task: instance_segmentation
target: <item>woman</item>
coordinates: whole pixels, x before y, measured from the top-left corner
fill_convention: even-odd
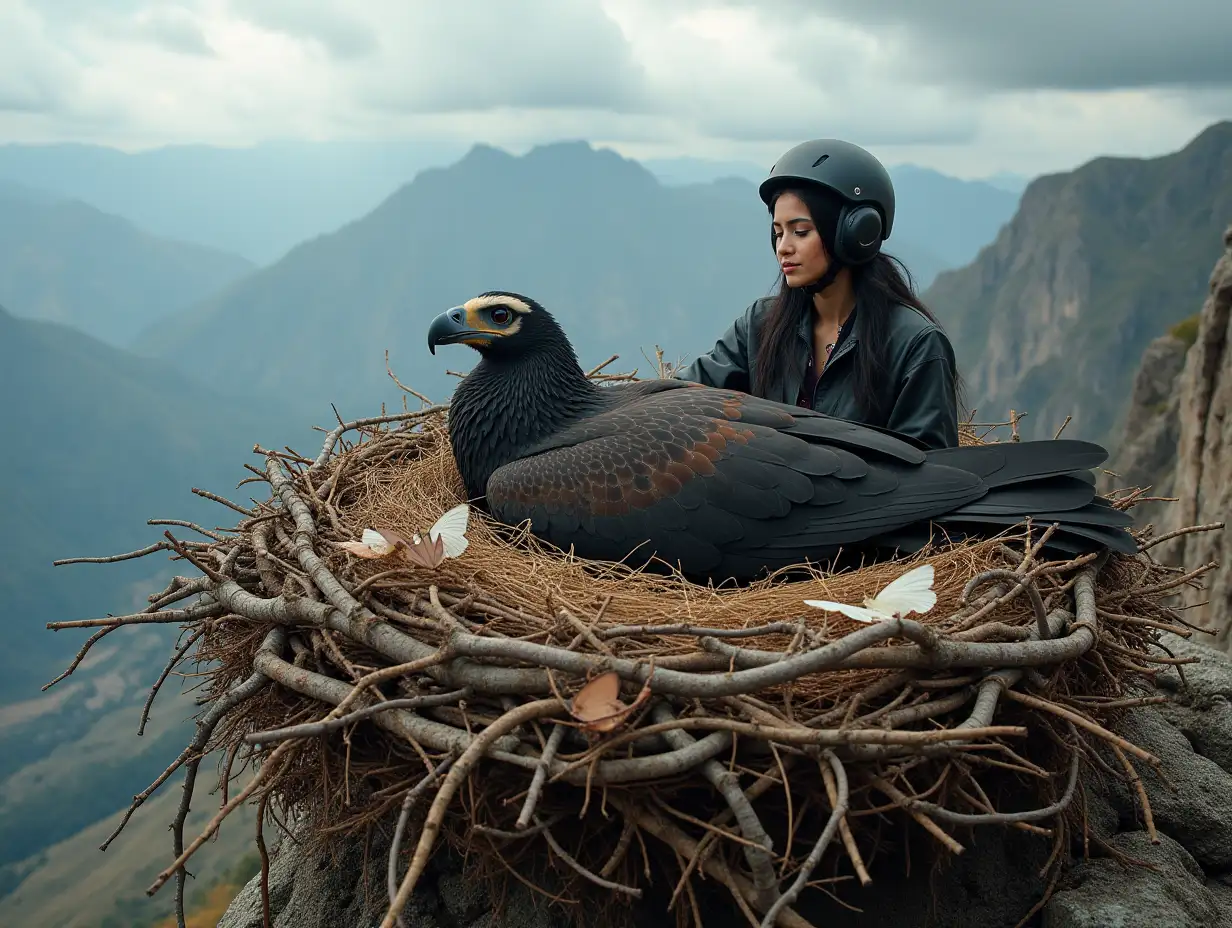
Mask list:
[[[771,240],[783,274],[777,295],[755,301],[711,350],[676,375],[682,379],[741,391],[895,431],[933,449],[958,446],[958,379],[952,346],[933,315],[914,294],[899,264],[879,250],[889,236],[894,219],[894,192],[888,172],[868,151],[839,140],[813,140],[792,148],[775,165],[759,191],[772,216]]]

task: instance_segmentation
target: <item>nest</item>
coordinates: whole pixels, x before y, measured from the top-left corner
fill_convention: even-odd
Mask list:
[[[242,517],[230,532],[168,520],[205,538],[185,541],[169,530],[149,548],[95,562],[166,552],[197,569],[153,595],[144,613],[51,625],[97,628],[64,678],[97,639],[128,623],[165,622],[183,627],[180,641],[148,699],[181,661],[193,660],[207,669],[197,735],[165,773],[136,799],[121,824],[177,769],[186,768],[181,814],[173,825],[175,857],[148,892],[175,878],[181,921],[185,865],[230,812],[246,801],[259,802],[257,842],[269,873],[261,822],[279,814],[310,819],[317,837],[392,828],[385,928],[397,924],[438,840],[447,840],[484,873],[528,881],[549,862],[555,897],[621,907],[641,895],[652,858],[675,869],[671,903],[680,921],[701,924],[695,883],[704,877],[725,887],[752,925],[809,926],[801,910],[810,897],[877,879],[868,837],[880,821],[900,819],[957,855],[971,826],[1013,826],[1054,842],[1049,864],[1054,885],[1075,820],[1075,787],[1084,769],[1095,763],[1135,784],[1149,825],[1149,803],[1134,769],[1160,760],[1110,732],[1119,711],[1149,702],[1154,673],[1177,661],[1156,647],[1159,630],[1190,634],[1166,597],[1198,576],[1156,563],[1148,550],[1164,538],[1141,531],[1139,555],[1046,561],[1039,555],[1050,530],[1028,524],[995,540],[932,547],[911,559],[831,575],[814,566],[739,588],[701,587],[674,576],[586,562],[474,513],[466,553],[432,568],[359,560],[338,545],[377,525],[411,536],[463,499],[439,406],[338,425],[316,458],[257,448],[265,463],[248,481],[268,483],[270,498],[248,507],[203,492]],[[917,562],[933,564],[938,605],[924,616],[866,625],[804,606],[806,597],[859,603]],[[183,827],[201,760],[218,756],[224,804],[201,834],[186,843]],[[618,676],[622,690],[603,719],[579,710],[579,691],[612,683]],[[1143,498],[1135,491],[1112,496],[1121,508]],[[1093,749],[1100,741],[1117,757],[1111,766]],[[1016,784],[1018,800],[1005,807],[1006,781]],[[245,768],[252,771],[241,789],[230,786]]]

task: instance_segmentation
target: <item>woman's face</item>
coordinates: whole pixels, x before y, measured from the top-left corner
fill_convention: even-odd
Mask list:
[[[777,258],[789,286],[801,287],[819,280],[829,268],[829,257],[807,207],[798,196],[790,192],[784,192],[775,201],[773,214],[772,237]]]

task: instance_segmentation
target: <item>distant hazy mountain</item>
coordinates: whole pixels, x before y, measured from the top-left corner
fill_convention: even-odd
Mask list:
[[[442,370],[474,361],[464,353],[434,360],[424,350],[424,328],[436,313],[486,289],[515,289],[540,300],[561,318],[585,362],[597,363],[617,351],[626,366],[645,365],[642,355],[658,343],[671,353],[692,355],[709,348],[739,311],[774,287],[777,269],[768,242],[765,210],[750,181],[738,178],[667,187],[641,164],[583,143],[561,143],[535,148],[522,158],[482,145],[451,166],[426,170],[364,218],[295,248],[287,256],[186,313],[157,325],[138,341],[138,349],[168,359],[206,355],[229,371],[229,384],[254,386],[314,405],[340,400],[346,409],[370,408],[379,396],[396,403],[398,396],[385,374],[383,352],[388,347],[396,372],[432,396],[447,396],[455,383]],[[893,235],[893,249],[919,277],[930,277],[936,257],[909,228],[926,224],[908,201],[900,213],[905,233]]]
[[[1177,153],[1150,159],[1100,157],[1071,172],[1037,178],[1025,191],[1017,214],[973,265],[942,274],[924,296],[947,325],[969,386],[968,402],[980,410],[979,419],[1003,420],[1011,407],[1030,412],[1022,427],[1029,437],[1050,437],[1068,414],[1074,417],[1066,435],[1109,440],[1128,403],[1135,371],[1146,345],[1202,305],[1212,266],[1220,254],[1222,233],[1232,219],[1232,122],[1220,122],[1208,128]]]
[[[167,359],[207,356],[228,373],[227,382],[311,403],[314,410],[338,400],[345,414],[369,411],[383,398],[395,403],[399,395],[385,374],[384,350],[402,379],[435,397],[446,397],[456,382],[443,371],[473,364],[466,351],[431,357],[426,350],[426,327],[435,314],[487,289],[515,289],[541,301],[562,320],[585,362],[594,364],[619,351],[623,367],[646,366],[640,352],[659,344],[675,354],[709,348],[736,315],[775,284],[777,268],[768,244],[764,208],[743,180],[667,189],[640,164],[580,142],[537,147],[522,158],[482,145],[451,167],[426,170],[361,220],[298,247],[277,264],[261,270],[188,313],[158,325],[139,341],[139,348]]]
[[[238,253],[261,265],[273,262],[295,245],[332,232],[368,213],[421,170],[450,164],[464,154],[464,145],[374,141],[370,142],[284,142],[244,148],[174,146],[130,154],[113,149],[86,145],[0,145],[0,191],[5,180],[77,197],[101,209],[125,217],[154,234]],[[921,286],[927,286],[938,271],[968,263],[1012,213],[1020,187],[1007,191],[992,185],[955,179],[922,168],[892,168],[905,220],[893,238],[894,252],[908,261]],[[665,185],[705,184],[732,177],[758,183],[768,167],[751,162],[686,157],[648,160],[643,165]]]
[[[965,266],[975,259],[981,249],[993,241],[1002,227],[1012,218],[1019,204],[1020,195],[980,181],[960,180],[927,168],[910,165],[900,165],[890,169],[896,192],[896,217],[892,236],[886,247],[892,246],[896,240],[925,243],[942,261],[942,270]]]
[[[998,172],[981,179],[985,184],[1016,194],[1021,194],[1030,182],[1032,178],[1026,175],[1010,172]]]
[[[19,316],[66,323],[109,343],[122,346],[154,321],[185,309],[252,270],[253,264],[236,255],[197,245],[161,239],[144,232],[125,219],[108,214],[82,202],[7,182],[0,184],[0,303]]]
[[[411,142],[285,142],[238,148],[206,146],[172,146],[133,153],[100,146],[73,144],[0,146],[0,178],[84,200],[100,209],[127,218],[155,235],[237,253],[258,264],[269,264],[298,243],[333,230],[367,212],[423,168],[456,159],[466,150],[464,145]]]
[[[747,161],[723,160],[686,157],[650,159],[641,160],[642,165],[654,174],[664,185],[675,186],[690,184],[704,184],[720,179],[736,177],[758,184],[765,176],[769,166]]]
[[[210,527],[219,523],[221,507],[190,494],[194,485],[227,495],[241,478],[254,441],[278,443],[291,437],[285,424],[269,414],[276,404],[256,396],[245,402],[227,401],[160,362],[133,356],[59,324],[21,320],[0,309],[0,391],[5,407],[5,451],[0,457],[0,486],[4,486],[0,539],[0,619],[5,625],[5,647],[0,649],[0,703],[35,697],[39,686],[56,674],[85,638],[84,633],[46,631],[47,621],[115,614],[145,607],[146,588],[136,597],[133,584],[144,583],[171,567],[165,554],[126,563],[53,567],[56,558],[115,554],[139,548],[161,538],[162,529],[145,525],[147,518],[202,518]]]

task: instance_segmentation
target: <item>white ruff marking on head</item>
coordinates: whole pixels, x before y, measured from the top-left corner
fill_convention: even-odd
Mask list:
[[[499,295],[492,295],[472,298],[463,305],[468,312],[478,311],[493,306],[502,305],[519,314],[528,314],[532,312],[531,307],[523,301],[514,297]]]

